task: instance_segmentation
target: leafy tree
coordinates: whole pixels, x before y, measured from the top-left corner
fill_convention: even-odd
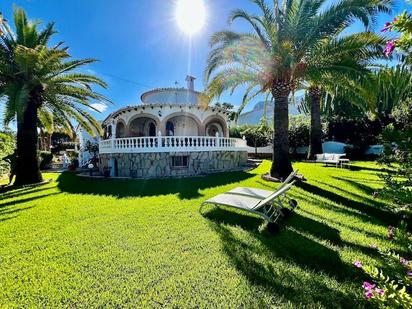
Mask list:
[[[48,45],[55,32],[53,23],[47,24],[43,30],[39,30],[39,22],[30,22],[22,9],[14,9],[14,15],[15,33],[4,21],[1,27],[0,46],[0,98],[5,99],[5,115],[4,120],[6,124],[13,120],[17,121],[17,150],[16,185],[35,183],[42,179],[39,169],[37,157],[37,125],[43,114],[49,114],[67,124],[74,118],[80,125],[93,135],[92,127],[100,131],[98,123],[86,109],[94,109],[90,104],[91,99],[102,101],[106,100],[103,96],[93,91],[92,85],[107,86],[104,82],[92,75],[73,72],[77,68],[94,62],[94,59],[72,60],[67,47],[64,47],[62,42],[50,47]]]
[[[87,141],[85,146],[84,149],[86,151],[91,155],[91,163],[96,164],[98,160],[97,157],[99,151],[99,147],[98,143],[92,143],[91,141]]]
[[[290,125],[289,126],[289,130],[290,146],[295,153],[297,147],[306,147],[309,145],[310,119],[306,116],[298,115],[300,116],[291,116],[289,120]]]
[[[255,154],[257,154],[257,147],[262,147],[267,146],[270,142],[272,138],[273,134],[273,129],[269,127],[263,122],[257,126],[253,126],[249,127],[243,131],[242,130],[242,135],[245,136],[248,145],[254,147],[255,149]]]
[[[261,94],[265,94],[275,100],[274,115],[274,149],[271,176],[279,178],[286,177],[292,170],[289,152],[288,119],[288,99],[292,92],[299,87],[300,83],[312,75],[308,74],[317,70],[310,65],[317,63],[310,58],[320,46],[331,37],[335,37],[345,27],[356,18],[367,24],[377,12],[389,10],[392,0],[341,0],[325,7],[326,0],[297,0],[273,1],[272,7],[263,0],[253,0],[262,15],[254,15],[242,10],[235,10],[230,17],[230,21],[241,19],[247,22],[254,30],[253,34],[228,31],[216,32],[211,39],[211,49],[205,74],[208,85],[208,92],[210,96],[218,96],[225,91],[233,92],[240,86],[246,85],[246,90],[240,110],[251,100]],[[335,67],[337,72],[340,67]]]

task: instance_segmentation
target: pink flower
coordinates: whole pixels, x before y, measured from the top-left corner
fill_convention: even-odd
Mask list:
[[[400,257],[400,263],[405,266],[408,266],[409,262],[408,260],[402,257]]]
[[[362,268],[362,263],[359,261],[355,261],[354,264],[354,266],[358,268]]]
[[[412,277],[412,272],[407,272],[407,276],[410,277]]]
[[[375,291],[377,294],[381,296],[384,295],[384,290],[379,288],[376,288]]]
[[[375,288],[376,285],[374,284],[368,283],[370,282],[365,281],[362,286],[365,290],[373,290],[371,289]]]
[[[395,40],[391,40],[389,41],[388,41],[386,46],[384,50],[384,53],[387,57],[392,53],[395,48],[395,44],[396,44]]]
[[[369,290],[364,294],[366,298],[366,299],[370,299],[373,298],[374,295],[372,291],[370,290]]]

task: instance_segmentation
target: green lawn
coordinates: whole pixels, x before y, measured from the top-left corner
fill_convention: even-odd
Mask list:
[[[0,195],[0,306],[39,307],[71,306],[75,307],[130,306],[147,307],[151,306],[212,307],[263,307],[281,305],[285,307],[361,307],[365,305],[361,291],[362,274],[351,264],[356,260],[382,266],[378,255],[369,247],[373,242],[384,248],[387,225],[395,222],[384,201],[372,198],[371,193],[381,186],[378,176],[378,166],[373,163],[359,162],[354,170],[326,168],[318,164],[298,163],[294,165],[308,180],[290,193],[299,201],[299,208],[293,216],[282,223],[282,231],[276,235],[269,235],[260,219],[231,211],[209,208],[204,218],[198,213],[199,205],[206,199],[239,185],[269,189],[278,185],[262,181],[259,175],[268,170],[270,163],[266,161],[258,168],[248,173],[239,172],[186,179],[140,181],[86,180],[69,173],[43,175],[54,180],[51,184],[31,189],[20,189]]]

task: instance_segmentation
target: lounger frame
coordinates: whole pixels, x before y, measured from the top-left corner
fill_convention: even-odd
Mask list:
[[[293,181],[285,186],[284,186],[279,190],[275,191],[271,196],[266,199],[263,199],[252,208],[247,209],[242,207],[238,207],[227,203],[217,203],[208,200],[202,203],[198,212],[202,213],[202,210],[205,205],[213,205],[216,207],[225,207],[232,208],[246,212],[254,214],[262,218],[268,222],[275,223],[282,215],[281,210],[284,206],[281,199],[285,196],[286,192],[291,189],[295,181]],[[261,203],[265,201],[265,200],[269,200],[265,204],[259,205]],[[243,196],[245,195],[236,195],[238,196]],[[237,194],[229,194],[231,195],[235,195]]]

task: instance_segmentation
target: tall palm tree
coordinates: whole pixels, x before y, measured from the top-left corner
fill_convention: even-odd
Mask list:
[[[235,10],[228,20],[242,19],[250,24],[255,33],[238,33],[230,31],[223,31],[214,34],[211,39],[212,50],[209,56],[205,74],[205,78],[208,83],[208,90],[210,97],[218,96],[226,90],[233,92],[239,86],[246,86],[246,90],[241,107],[245,106],[250,100],[263,93],[270,93],[275,102],[274,113],[274,148],[271,175],[278,178],[285,178],[292,170],[289,154],[288,123],[288,98],[299,86],[305,79],[310,68],[311,63],[309,58],[313,50],[317,48],[324,40],[335,36],[355,19],[368,23],[378,12],[389,10],[393,0],[340,0],[330,5],[326,5],[327,0],[274,0],[272,7],[263,0],[251,0],[260,9],[261,15],[254,15],[242,10]]]
[[[44,29],[40,31],[38,22],[30,22],[22,9],[14,9],[14,17],[15,31],[14,33],[6,23],[2,25],[0,39],[0,98],[6,102],[4,119],[6,123],[15,119],[17,123],[17,148],[16,185],[35,183],[42,180],[37,159],[37,146],[38,138],[37,128],[39,117],[43,117],[45,113],[51,114],[67,125],[73,119],[90,132],[95,128],[100,131],[98,123],[87,110],[93,108],[90,104],[90,99],[107,101],[105,97],[93,91],[92,85],[106,87],[106,83],[91,75],[73,72],[77,68],[94,62],[95,59],[71,60],[67,48],[61,43],[51,47],[47,45],[55,32],[53,23],[47,24]]]

